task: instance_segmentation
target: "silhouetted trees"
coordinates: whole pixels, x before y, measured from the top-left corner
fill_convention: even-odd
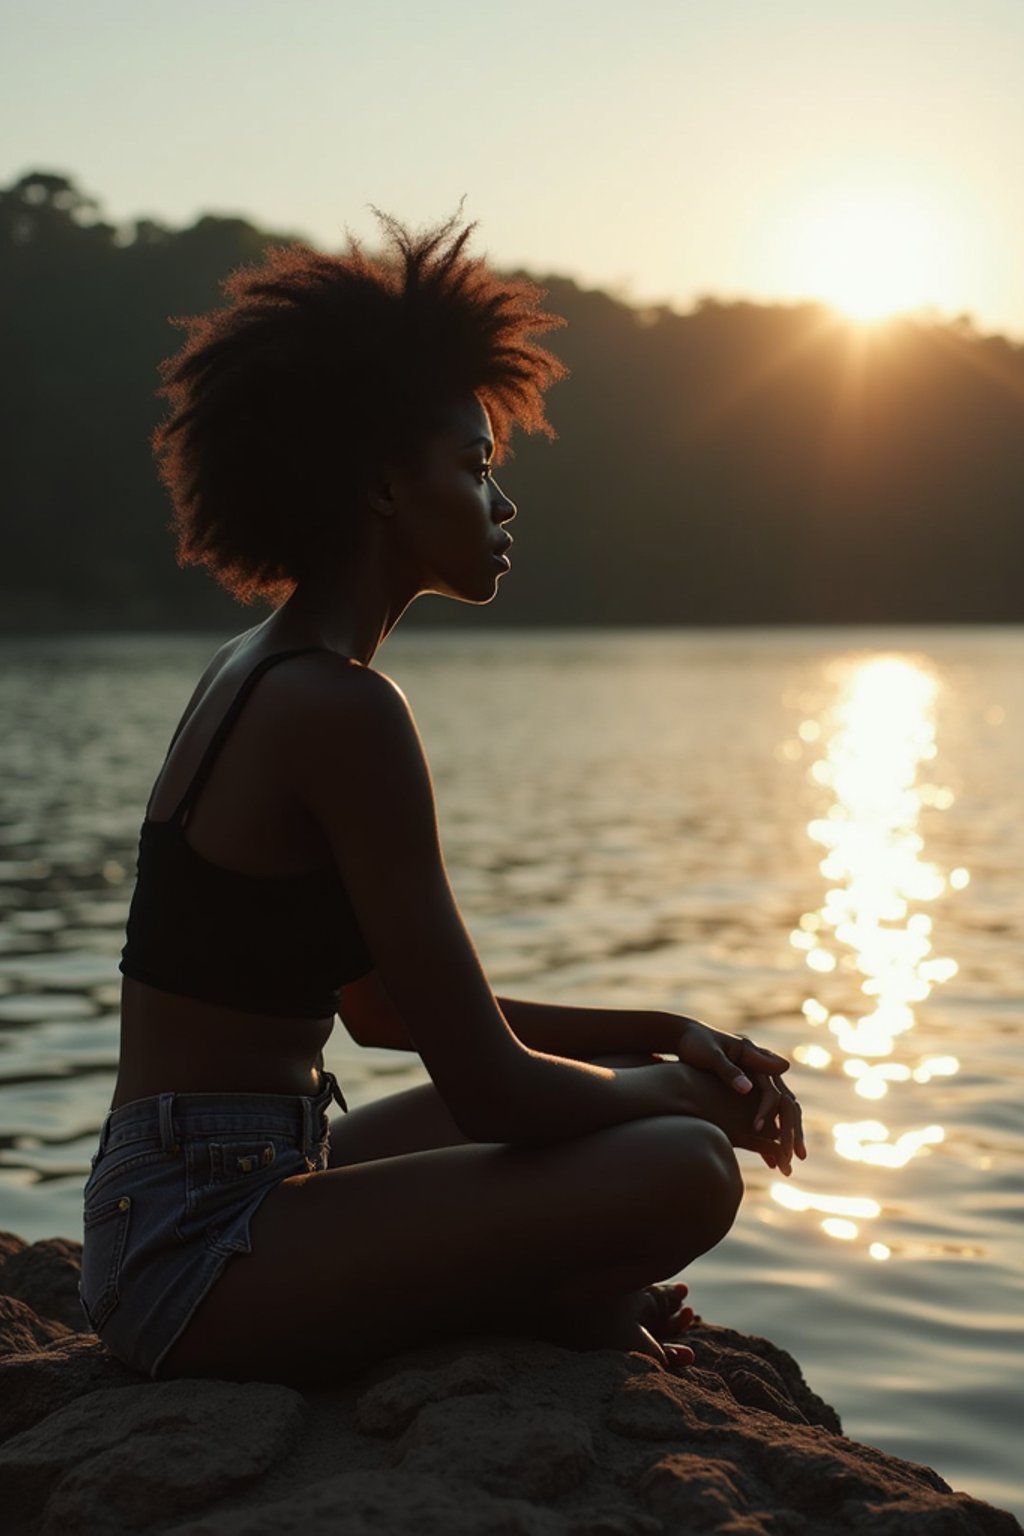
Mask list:
[[[519,505],[515,567],[492,614],[441,602],[417,604],[415,622],[531,624],[652,624],[1021,621],[1020,573],[1024,539],[1024,347],[975,332],[968,321],[901,320],[867,331],[845,324],[823,305],[772,306],[704,300],[688,315],[663,307],[642,311],[562,277],[530,275],[548,289],[547,306],[567,316],[569,327],[545,339],[573,371],[548,397],[558,443],[520,438],[501,484]],[[0,624],[5,629],[235,625],[246,619],[203,573],[176,569],[167,510],[149,455],[149,436],[159,416],[157,362],[181,343],[166,318],[219,304],[218,279],[271,244],[301,237],[260,231],[243,219],[207,216],[179,231],[143,218],[121,231],[101,220],[99,205],[62,175],[33,171],[0,194],[0,489],[3,511]]]

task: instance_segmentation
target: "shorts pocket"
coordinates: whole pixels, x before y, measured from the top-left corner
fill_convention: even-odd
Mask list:
[[[84,1214],[84,1230],[80,1292],[82,1306],[94,1331],[99,1332],[118,1303],[120,1278],[128,1236],[132,1202],[129,1196],[123,1195],[93,1204],[87,1204]]]
[[[211,1183],[221,1185],[243,1180],[256,1173],[272,1167],[277,1160],[278,1150],[272,1139],[264,1138],[215,1143],[208,1145]]]
[[[185,1239],[200,1229],[208,1243],[215,1247],[225,1242],[225,1233],[236,1226],[240,1216],[260,1202],[260,1198],[284,1178],[307,1169],[307,1161],[283,1138],[255,1133],[243,1139],[194,1141],[185,1147],[188,1176],[187,1217],[180,1234]]]

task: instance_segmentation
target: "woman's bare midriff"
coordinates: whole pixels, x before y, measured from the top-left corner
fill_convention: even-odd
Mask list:
[[[258,1093],[308,1095],[317,1092],[321,1052],[332,1031],[333,1018],[319,1019],[272,1017],[214,1005],[167,993],[125,976],[122,986],[120,1066],[111,1108],[166,1092]]]

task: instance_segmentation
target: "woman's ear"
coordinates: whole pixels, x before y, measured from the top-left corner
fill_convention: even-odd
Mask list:
[[[388,469],[383,469],[368,481],[366,495],[366,502],[371,511],[381,517],[392,518],[396,512],[394,477]]]

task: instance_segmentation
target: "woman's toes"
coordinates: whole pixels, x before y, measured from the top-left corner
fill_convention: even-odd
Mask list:
[[[673,1303],[666,1294],[665,1288],[658,1286],[646,1287],[643,1297],[642,1319],[656,1337],[663,1336],[669,1325]]]
[[[693,1308],[683,1304],[689,1287],[682,1282],[649,1286],[646,1291],[649,1309],[649,1325],[659,1338],[670,1337],[686,1331],[694,1320]]]

